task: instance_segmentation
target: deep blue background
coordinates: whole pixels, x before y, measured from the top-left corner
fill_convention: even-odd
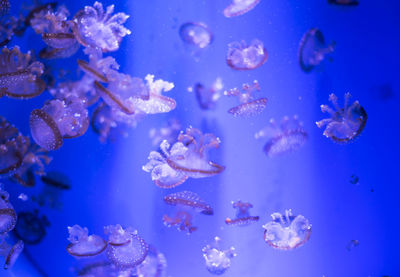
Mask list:
[[[175,83],[175,88],[167,94],[177,100],[177,109],[169,114],[150,116],[129,132],[129,137],[110,144],[100,144],[91,129],[83,137],[67,141],[61,149],[51,154],[54,159],[49,168],[68,174],[73,188],[62,196],[63,210],[42,209],[52,223],[47,236],[40,245],[25,247],[37,265],[49,276],[73,276],[73,267],[78,264],[65,250],[68,226],[75,224],[88,227],[90,232],[101,234],[104,225],[119,223],[137,228],[141,235],[165,254],[168,262],[168,276],[211,276],[205,269],[201,249],[217,235],[221,237],[226,246],[235,246],[238,254],[225,276],[321,277],[400,276],[398,231],[400,226],[398,218],[399,172],[399,103],[400,21],[397,11],[400,5],[395,1],[362,1],[358,7],[340,7],[328,5],[325,1],[262,1],[255,9],[243,16],[227,19],[221,13],[230,1],[139,0],[127,2],[116,1],[116,10],[132,15],[126,24],[133,34],[124,39],[120,51],[115,54],[123,72],[142,77],[149,73]],[[148,153],[155,148],[147,137],[150,128],[163,126],[169,117],[177,117],[184,127],[191,125],[221,137],[221,148],[214,152],[216,159],[227,167],[220,176],[203,179],[191,179],[176,189],[168,191],[156,187],[141,166],[146,163]],[[216,111],[202,111],[187,88],[199,81],[209,85],[217,76],[222,78],[226,88],[238,87],[244,82],[258,80],[262,89],[261,94],[270,100],[264,113],[251,119],[234,118],[225,111],[235,103],[234,99],[222,98]],[[342,102],[344,93],[350,91],[368,113],[368,122],[359,139],[347,145],[338,145],[325,138],[314,123],[326,116],[320,112],[319,104],[326,104],[330,93],[334,92]],[[254,133],[266,125],[269,119],[298,114],[310,136],[306,145],[297,152],[273,159],[266,157],[262,150],[264,142],[254,140]],[[195,219],[200,229],[190,236],[162,225],[161,216],[170,209],[161,201],[165,194],[181,190],[196,191],[213,206],[216,215],[209,217],[200,215]],[[289,209],[308,218],[312,224],[312,234],[308,243],[293,251],[283,252],[271,248],[264,242],[262,225],[270,220],[270,213]],[[333,62],[310,74],[302,73],[297,62],[298,44],[304,32],[313,27],[321,29],[328,41],[335,40],[337,44]],[[225,63],[227,44],[236,40],[250,41],[253,37],[263,41],[269,53],[269,60],[261,68],[247,72],[232,71]],[[214,42],[197,57],[193,57],[178,36],[179,25],[188,21],[201,21],[207,24],[216,36]],[[29,133],[28,122],[30,110],[41,106],[51,96],[46,91],[41,97],[27,101],[0,99],[0,114],[13,123],[25,134]],[[234,214],[230,201],[238,199],[254,203],[253,214],[261,217],[259,223],[243,228],[227,227],[223,219]],[[15,199],[22,190],[29,195],[38,193],[42,185],[30,190],[5,181],[5,187],[12,195],[16,210],[29,210],[35,205]],[[40,276],[23,255],[10,273],[0,272],[0,276]],[[10,45],[19,44],[24,52],[33,47],[38,51],[44,45],[31,29],[23,40],[13,40]],[[76,57],[84,58],[81,51],[66,62],[52,62],[53,66],[62,66],[76,79]],[[66,3],[72,14],[93,1]],[[360,245],[349,252],[345,248],[351,239],[359,240]],[[393,96],[383,98],[381,88],[384,84],[392,89]],[[350,183],[350,177],[354,174],[361,178],[358,186]]]

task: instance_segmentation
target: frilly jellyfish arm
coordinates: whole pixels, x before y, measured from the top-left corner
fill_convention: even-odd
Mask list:
[[[75,225],[71,227],[68,227],[69,236],[68,239],[71,243],[75,244],[81,241],[87,240],[88,238],[88,230],[86,227],[82,228],[82,227],[78,225]]]
[[[108,234],[108,242],[110,245],[117,246],[121,246],[125,245],[131,241],[132,235],[136,235],[137,233],[138,232],[129,227],[125,229],[120,225],[118,223],[117,225],[113,225],[105,226],[104,229],[105,234]]]

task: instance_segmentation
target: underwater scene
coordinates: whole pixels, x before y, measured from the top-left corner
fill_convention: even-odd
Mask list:
[[[246,0],[174,0],[98,1],[0,0],[0,266],[0,276],[171,277],[203,277],[219,275],[235,277],[400,277],[399,204],[399,108],[400,20],[397,1],[333,0],[290,1]]]

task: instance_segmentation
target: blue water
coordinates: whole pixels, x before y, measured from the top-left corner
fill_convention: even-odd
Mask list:
[[[396,1],[362,1],[358,7],[340,7],[328,5],[325,1],[262,1],[255,9],[244,15],[228,19],[221,13],[230,1],[139,0],[135,1],[115,1],[116,10],[132,15],[126,25],[133,33],[124,39],[120,49],[114,56],[121,65],[121,71],[141,78],[150,73],[174,83],[176,87],[167,95],[177,100],[177,109],[167,114],[149,116],[129,132],[129,137],[102,145],[91,129],[82,137],[66,141],[61,149],[51,153],[53,160],[48,169],[66,173],[71,180],[72,189],[62,194],[62,210],[41,209],[51,223],[47,235],[39,246],[26,246],[24,253],[9,272],[0,271],[0,276],[74,276],[73,269],[78,263],[66,251],[67,226],[77,224],[88,227],[90,232],[101,234],[104,226],[117,223],[135,228],[146,241],[156,246],[167,257],[167,277],[210,276],[205,267],[201,249],[218,234],[227,246],[235,246],[238,255],[224,276],[294,277],[361,277],[400,276],[398,203],[399,187],[399,105],[400,21],[397,11],[400,6]],[[216,159],[227,168],[220,176],[201,179],[190,179],[178,188],[166,191],[155,186],[149,175],[141,169],[149,152],[155,149],[148,137],[150,128],[164,126],[167,118],[178,118],[184,127],[189,125],[217,135],[222,141],[220,149],[214,152]],[[261,115],[248,119],[234,118],[225,111],[235,103],[235,99],[221,98],[215,111],[201,111],[193,94],[186,89],[199,81],[207,85],[220,76],[226,88],[238,87],[245,82],[259,81],[262,96],[268,97],[268,106]],[[333,92],[342,100],[345,92],[350,92],[368,112],[368,120],[364,131],[356,141],[347,145],[336,144],[324,137],[314,122],[325,117],[318,106],[328,103],[328,95]],[[266,125],[269,119],[298,114],[309,136],[305,146],[297,151],[278,158],[269,158],[262,152],[263,142],[254,140],[254,133]],[[281,251],[271,248],[264,242],[262,225],[269,221],[271,213],[291,208],[294,214],[303,214],[312,224],[311,238],[303,247],[290,251]],[[199,230],[191,235],[164,226],[160,217],[169,210],[162,200],[164,195],[179,190],[190,190],[198,193],[212,205],[216,214],[209,217],[199,215],[195,220]],[[298,44],[303,34],[312,27],[319,27],[328,41],[335,40],[337,47],[332,60],[318,70],[309,74],[302,72],[297,62]],[[225,58],[228,43],[242,39],[249,41],[254,38],[262,40],[269,53],[269,60],[258,69],[246,72],[233,71],[226,65]],[[215,35],[213,43],[195,58],[186,49],[178,34],[179,26],[188,21],[201,21],[207,24]],[[0,100],[0,114],[18,127],[23,134],[29,134],[29,114],[32,109],[41,107],[50,94],[46,92],[39,97],[25,102],[4,98]],[[244,228],[228,227],[224,222],[225,217],[235,215],[230,202],[239,199],[254,204],[252,214],[261,216],[259,222]],[[40,191],[42,184],[30,190],[5,181],[5,188],[10,192],[16,211],[30,210],[36,206],[29,201],[21,202],[16,199],[21,192],[31,195]],[[24,39],[14,39],[9,46],[18,44],[24,52],[32,48],[40,50],[44,45],[33,31],[29,30]],[[76,58],[85,58],[81,51],[66,61],[53,61],[76,77]],[[92,5],[92,1],[64,2],[73,14],[85,5]],[[346,248],[350,240],[358,240],[360,244],[349,252]],[[359,176],[359,185],[350,183],[351,175]],[[382,86],[390,87],[393,93],[386,97]],[[107,6],[114,1],[102,1]]]

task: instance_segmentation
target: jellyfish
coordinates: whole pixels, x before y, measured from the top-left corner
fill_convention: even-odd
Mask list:
[[[264,128],[255,134],[255,139],[266,138],[268,139],[264,147],[264,151],[268,157],[273,157],[297,150],[304,145],[308,137],[307,133],[303,128],[302,122],[299,122],[298,118],[296,115],[291,118],[287,116],[283,117],[279,125],[278,125],[274,119],[270,119],[269,125]]]
[[[305,72],[309,72],[315,67],[321,64],[324,59],[330,54],[334,51],[335,46],[335,42],[330,43],[332,44],[327,45],[325,41],[324,37],[321,31],[317,28],[313,28],[306,32],[303,36],[300,42],[299,49],[299,62],[301,69]]]
[[[9,0],[0,0],[0,16],[4,15],[8,13],[10,8],[10,4]]]
[[[99,236],[95,235],[88,235],[88,230],[85,226],[85,229],[78,225],[74,225],[73,227],[68,227],[69,237],[70,244],[66,248],[67,252],[71,255],[77,257],[86,257],[95,256],[103,252],[107,247],[107,243],[104,239]]]
[[[15,227],[13,231],[17,238],[25,242],[24,243],[32,245],[40,243],[46,235],[46,229],[50,224],[46,216],[45,215],[39,216],[39,212],[40,211],[36,210],[32,212],[18,212],[18,219]]]
[[[357,240],[350,240],[346,247],[347,250],[350,251],[354,248],[359,246],[360,242]]]
[[[17,220],[17,215],[12,205],[9,201],[9,196],[8,192],[7,192],[1,188],[0,189],[0,236],[2,236],[6,234],[11,231],[15,227]]]
[[[179,30],[179,33],[181,38],[184,43],[195,46],[196,47],[202,49],[206,47],[213,42],[213,35],[209,28],[204,23],[198,22],[188,22],[183,24],[182,24]]]
[[[176,119],[172,119],[168,120],[167,126],[159,128],[159,129],[154,128],[150,129],[149,134],[150,139],[152,140],[152,144],[153,146],[160,145],[160,143],[164,140],[166,140],[170,144],[174,142],[177,136],[178,136],[181,129],[181,125],[179,121]]]
[[[284,215],[277,212],[271,215],[273,221],[271,221],[262,226],[265,229],[264,234],[264,239],[267,244],[274,248],[284,250],[291,250],[301,246],[307,242],[311,234],[311,225],[305,217],[301,215],[293,216],[291,210],[286,210]]]
[[[21,254],[24,248],[24,242],[21,240],[19,240],[11,247],[3,241],[1,246],[0,247],[1,248],[0,251],[2,253],[4,253],[5,250],[8,250],[8,253],[5,255],[3,256],[7,257],[5,259],[4,269],[8,269],[12,268],[20,254]]]
[[[7,45],[11,40],[14,35],[17,34],[24,24],[24,19],[22,15],[18,16],[20,17],[10,16],[6,16],[0,17],[0,47]]]
[[[228,114],[229,113],[236,117],[248,117],[257,115],[261,113],[265,109],[267,102],[267,98],[262,98],[254,99],[253,95],[252,95],[255,90],[260,91],[260,87],[258,81],[255,79],[252,85],[247,84],[243,84],[242,88],[243,92],[242,94],[239,89],[235,88],[229,90],[224,92],[224,95],[229,96],[234,96],[238,97],[239,101],[241,104],[228,110]]]
[[[76,13],[73,20],[72,28],[76,38],[82,46],[89,47],[100,48],[104,52],[109,52],[118,50],[123,37],[132,33],[131,31],[123,26],[123,25],[129,17],[126,13],[120,12],[113,15],[114,9],[114,5],[110,5],[104,10],[102,3],[96,1],[93,6],[84,6],[86,7]]]
[[[261,0],[231,0],[233,1],[230,5],[225,8],[223,12],[225,17],[229,18],[245,14],[246,13],[253,9],[260,1]]]
[[[149,244],[149,249],[146,257],[144,261],[136,267],[136,273],[138,277],[161,277],[165,276],[166,269],[167,265],[166,257],[153,246]]]
[[[233,246],[225,250],[221,250],[220,243],[220,237],[214,237],[214,246],[206,245],[202,250],[205,261],[206,267],[209,272],[216,275],[220,275],[224,273],[230,267],[231,263],[231,259],[237,255]]]
[[[238,226],[244,226],[258,221],[259,220],[259,216],[251,216],[248,210],[254,206],[251,203],[247,202],[243,202],[239,200],[240,201],[232,202],[233,208],[237,209],[236,218],[233,219],[229,218],[225,218],[225,222],[227,225]]]
[[[344,108],[340,108],[337,102],[337,96],[333,93],[329,95],[329,100],[334,105],[335,111],[327,105],[321,105],[321,112],[328,112],[332,117],[321,120],[316,123],[319,128],[326,126],[323,135],[335,142],[344,144],[349,142],[355,139],[363,130],[366,124],[367,119],[367,115],[365,110],[359,103],[358,101],[354,101],[349,107],[349,100],[352,94],[348,93],[345,94]]]
[[[357,0],[328,0],[327,2],[330,4],[332,4],[344,6],[355,6],[359,5],[359,1]]]
[[[197,230],[197,227],[193,226],[192,222],[194,216],[193,212],[197,212],[206,215],[213,215],[213,210],[210,205],[201,199],[199,195],[193,192],[189,191],[180,191],[182,192],[173,193],[168,195],[164,197],[164,202],[170,205],[177,206],[178,212],[172,217],[167,215],[163,215],[163,224],[169,227],[175,226],[180,231],[185,231],[189,234]]]
[[[123,229],[120,225],[113,226],[105,226],[105,233],[109,234],[107,252],[107,256],[110,261],[119,268],[123,269],[136,267],[144,261],[148,252],[148,246],[144,239],[139,236],[136,231],[131,228]]]
[[[37,61],[33,62],[31,60],[31,53],[29,52],[26,54],[21,53],[19,47],[17,45],[11,50],[6,47],[3,48],[0,54],[0,97],[4,95],[12,98],[23,99],[33,98],[41,94],[44,90],[46,86],[45,82],[40,77],[43,73],[44,67],[42,63]]]
[[[255,69],[261,66],[266,62],[268,57],[268,53],[264,46],[263,42],[257,39],[253,39],[249,45],[244,41],[238,42],[233,42],[228,45],[228,51],[226,59],[228,66],[235,70],[250,70]]]
[[[200,83],[195,84],[194,89],[196,96],[197,101],[201,109],[206,110],[214,109],[216,105],[216,100],[217,102],[221,95],[221,91],[223,88],[222,78],[217,78],[213,83],[210,88],[206,88]]]
[[[64,138],[75,138],[84,134],[89,126],[89,120],[88,111],[83,101],[79,98],[75,97],[70,97],[72,98],[62,100],[58,99],[54,99],[46,102],[44,106],[40,109],[34,109],[31,113],[29,122],[32,136],[34,140],[38,145],[47,150],[56,150],[62,146]]]

